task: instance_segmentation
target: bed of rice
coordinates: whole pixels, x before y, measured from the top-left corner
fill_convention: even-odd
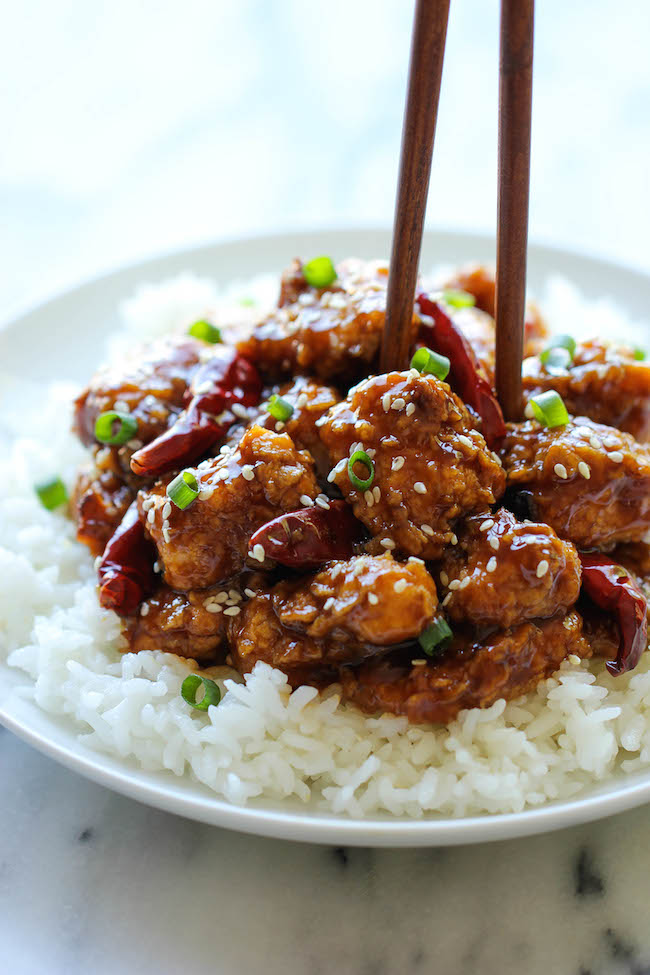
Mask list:
[[[518,811],[557,798],[568,798],[618,772],[650,766],[650,653],[631,676],[613,680],[599,663],[564,664],[556,676],[523,699],[461,714],[448,728],[409,726],[405,719],[388,716],[370,718],[341,703],[335,686],[322,695],[305,686],[291,693],[282,674],[260,663],[244,683],[225,667],[212,669],[224,692],[221,704],[205,713],[192,711],[179,696],[180,685],[192,664],[162,652],[121,653],[120,620],[98,606],[92,560],[86,549],[75,542],[73,525],[63,514],[43,511],[31,489],[35,474],[61,473],[70,487],[84,450],[68,432],[72,387],[57,383],[38,394],[39,409],[30,413],[28,385],[4,378],[0,400],[0,657],[33,679],[16,693],[29,694],[46,712],[70,716],[78,726],[80,738],[92,748],[139,762],[143,768],[193,776],[220,796],[238,805],[256,797],[297,801],[339,813],[361,816],[380,811],[416,818],[433,812],[454,815]],[[268,276],[220,295],[212,283],[185,275],[161,285],[144,287],[123,306],[124,330],[113,338],[107,356],[118,356],[127,344],[185,326],[191,320],[209,314],[226,319],[243,314],[236,296],[251,295],[262,304],[276,288]],[[608,303],[587,303],[569,284],[558,279],[549,283],[545,307],[555,330],[632,336],[647,334]]]

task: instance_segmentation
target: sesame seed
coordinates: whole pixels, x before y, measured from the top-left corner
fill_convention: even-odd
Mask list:
[[[449,592],[445,597],[443,600],[441,605],[444,607],[449,603],[452,598],[453,594],[452,592]]]
[[[549,568],[549,562],[543,558],[538,564],[536,570],[536,574],[537,578],[541,578],[548,572]]]
[[[379,601],[377,595],[372,592],[368,594],[368,602],[372,605],[377,605]]]
[[[310,497],[305,494],[300,496],[300,501],[303,506],[309,507],[314,505],[314,502]]]
[[[372,490],[373,495],[375,503],[379,503],[381,496],[381,490],[379,486],[374,486]]]
[[[236,616],[240,614],[241,610],[239,606],[231,606],[223,610],[224,615],[232,617]]]
[[[608,454],[610,460],[617,464],[622,463],[624,458],[622,452],[618,451],[615,451]]]
[[[331,596],[326,599],[323,608],[324,611],[328,611],[334,605],[335,601],[334,597],[332,596]]]
[[[396,581],[394,585],[394,591],[397,593],[401,593],[406,589],[408,584],[406,579],[403,578]]]
[[[391,409],[398,412],[403,410],[407,402],[401,397],[396,397],[391,404]]]
[[[166,521],[171,513],[171,504],[168,500],[163,506],[162,511],[162,518]]]
[[[330,510],[330,505],[329,500],[325,495],[319,495],[316,499],[316,505],[326,510]]]
[[[284,429],[285,425],[286,424],[282,421],[277,421],[275,424],[275,430],[276,432],[280,432]]]
[[[149,604],[145,603],[143,603],[140,608],[140,615],[142,616],[146,616],[149,614],[150,608]]]
[[[619,440],[616,436],[610,435],[606,435],[608,436],[603,437],[603,441],[606,447],[611,448],[617,448],[619,445]]]
[[[228,591],[228,595],[231,600],[236,603],[241,602],[242,598],[240,593],[237,590],[231,589]]]
[[[297,299],[300,304],[305,306],[310,305],[314,303],[315,299],[314,295],[308,292],[300,294]]]
[[[407,416],[411,416],[415,411],[416,408],[414,403],[409,403],[406,407],[406,408],[405,412]]]
[[[423,559],[420,558],[415,556],[409,556],[408,560],[406,560],[410,563],[418,564],[423,565],[425,564]]]
[[[308,402],[308,395],[303,392],[297,397],[296,405],[298,408],[302,408],[306,406]]]
[[[433,536],[434,534],[434,529],[428,524],[422,524],[420,527],[422,532],[427,535],[429,536]]]
[[[166,544],[170,544],[170,535],[169,528],[164,525],[162,529],[163,538]]]
[[[460,588],[460,580],[458,579],[454,579],[449,582],[448,586],[449,590],[454,591]]]
[[[524,414],[527,419],[534,419],[534,413],[532,405],[529,401],[525,406]]]
[[[336,477],[337,471],[336,467],[332,469],[328,475],[327,480],[329,483],[333,483]]]
[[[155,508],[152,508],[148,511],[147,516],[147,521],[149,524],[153,524],[155,520]]]
[[[402,456],[398,456],[393,458],[391,465],[391,469],[394,471],[399,471],[404,465],[406,459]]]
[[[364,499],[368,507],[374,507],[374,496],[371,490],[367,489],[364,493]]]
[[[479,527],[479,531],[483,532],[488,530],[494,526],[494,519],[485,519]]]
[[[373,448],[369,448],[365,451],[370,459],[374,459],[374,458],[376,454],[376,450]]]
[[[227,602],[228,598],[228,594],[225,590],[219,591],[219,593],[212,597],[217,603],[223,603]]]
[[[252,465],[247,464],[242,467],[242,474],[245,480],[252,481],[255,477],[254,473],[254,469]]]
[[[492,556],[489,560],[486,566],[487,573],[492,573],[496,570],[497,564],[496,557]]]
[[[426,659],[419,658],[411,660],[411,665],[414,666],[426,666],[427,662]]]
[[[212,496],[213,492],[213,488],[203,488],[199,493],[198,497],[200,501],[206,501]]]
[[[581,658],[577,655],[572,653],[568,657],[568,661],[574,666],[578,666],[581,662]]]
[[[460,583],[459,589],[464,589],[469,585],[471,580],[469,576],[466,576]]]
[[[364,566],[363,562],[359,559],[352,570],[352,575],[355,577],[359,577],[364,571]]]
[[[204,603],[204,607],[208,613],[215,614],[222,612],[222,606],[217,603],[207,601]]]
[[[568,474],[565,466],[557,462],[554,467],[554,471],[557,476],[562,479],[566,479],[568,476]]]
[[[586,462],[582,461],[578,463],[578,471],[584,479],[590,479],[591,471],[589,466]]]
[[[244,590],[244,594],[249,598],[253,598],[256,596],[256,592],[251,589],[245,586]]]
[[[498,551],[500,546],[499,539],[495,536],[491,536],[488,540],[489,545],[494,551]]]
[[[415,492],[419,494],[426,494],[427,490],[426,485],[421,481],[416,481],[413,486]]]
[[[242,419],[246,419],[247,420],[249,416],[247,408],[241,404],[235,402],[231,408],[234,415]]]
[[[380,540],[381,545],[388,550],[393,550],[396,546],[395,542],[387,537]]]
[[[152,498],[145,498],[142,503],[142,510],[147,513],[155,504],[155,500]]]
[[[598,450],[602,448],[602,442],[596,435],[590,435],[589,442],[593,449]]]
[[[444,570],[440,572],[440,580],[443,586],[448,586],[449,582],[449,577],[447,573]]]
[[[153,569],[155,573],[160,573],[161,571],[161,567],[159,562],[155,561],[153,565]]]
[[[458,543],[458,538],[456,534],[452,533],[450,541],[451,541],[452,546],[456,546]]]
[[[464,435],[459,435],[458,440],[464,445],[470,448],[475,447],[470,438]]]
[[[256,543],[252,551],[253,558],[262,563],[265,559],[265,551],[263,546],[259,543]]]
[[[390,398],[390,393],[386,392],[382,397],[382,406],[384,411],[387,412],[390,410],[391,403]]]

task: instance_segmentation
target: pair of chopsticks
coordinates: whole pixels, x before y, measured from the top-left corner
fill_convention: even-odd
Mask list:
[[[534,0],[501,0],[500,55],[496,295],[496,391],[506,419],[521,420],[522,391],[521,368],[523,351],[530,164]],[[406,368],[411,340],[410,330],[428,189],[440,89],[450,0],[417,0],[413,31],[387,297],[386,317],[381,356],[381,371]]]

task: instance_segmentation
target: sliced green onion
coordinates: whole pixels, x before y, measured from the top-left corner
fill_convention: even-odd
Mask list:
[[[196,338],[211,344],[217,344],[222,342],[222,337],[220,329],[206,320],[198,320],[191,325],[188,330],[188,334]]]
[[[277,420],[283,422],[288,421],[294,412],[294,407],[286,399],[274,393],[270,398],[267,405],[268,412]]]
[[[554,347],[544,349],[540,355],[540,360],[550,374],[562,373],[568,371],[572,363],[572,357],[570,351],[564,347]]]
[[[249,296],[244,296],[239,299],[239,305],[245,307],[252,307],[256,305],[256,300]]]
[[[576,341],[571,335],[565,334],[559,334],[551,337],[544,349],[540,355],[540,360],[542,364],[546,365],[551,355],[558,350],[565,350],[568,354],[568,362],[572,364],[576,349]]]
[[[109,411],[98,415],[95,425],[95,437],[97,441],[109,445],[122,445],[134,437],[138,430],[138,422],[131,414],[117,411]]]
[[[554,390],[550,390],[529,398],[529,402],[535,418],[541,425],[551,428],[566,425],[569,421],[569,416],[565,405],[560,395]]]
[[[472,307],[476,304],[476,299],[474,295],[465,291],[458,289],[447,289],[442,291],[442,298],[445,303],[457,309]]]
[[[303,265],[302,271],[305,279],[310,286],[317,288],[323,288],[328,286],[336,280],[337,276],[335,267],[331,258],[327,256],[320,256],[314,258]]]
[[[439,354],[432,350],[426,347],[422,347],[415,352],[410,363],[411,368],[417,369],[420,373],[433,375],[440,380],[444,380],[450,372],[450,360],[446,356]]]
[[[63,482],[58,476],[48,481],[33,486],[35,491],[44,508],[48,510],[52,510],[66,503],[68,499],[67,491]]]
[[[199,485],[194,475],[188,470],[184,470],[175,478],[170,482],[167,488],[167,494],[169,498],[180,510],[184,510],[195,500],[199,493]]]
[[[640,361],[644,361],[646,357],[646,351],[642,348],[638,347],[634,349],[633,355],[635,360]]]
[[[432,622],[420,635],[418,639],[421,647],[426,655],[432,656],[437,652],[444,650],[450,642],[453,636],[453,632],[443,617],[439,617]]]
[[[183,698],[189,705],[198,710],[207,711],[211,704],[215,706],[219,704],[221,699],[221,693],[217,684],[210,679],[194,673],[185,678],[181,686],[181,694]],[[204,689],[204,694],[200,700],[197,700],[197,693],[202,686]]]
[[[351,482],[358,490],[364,491],[370,488],[374,479],[374,466],[373,462],[366,452],[362,450],[356,450],[351,456],[348,461],[348,475]],[[364,481],[354,473],[354,468],[357,463],[363,464],[366,468],[368,472],[368,476]]]

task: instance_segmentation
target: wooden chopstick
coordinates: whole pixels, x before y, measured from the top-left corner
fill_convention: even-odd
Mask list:
[[[403,126],[400,162],[387,295],[386,315],[380,361],[381,372],[408,368],[411,339],[411,325],[424,219],[425,215],[442,72],[450,0],[417,0],[413,26],[407,97]]]
[[[499,112],[498,195],[497,222],[497,262],[495,307],[496,329],[496,390],[505,418],[509,420],[520,420],[522,412],[522,367],[525,306],[531,135],[534,0],[501,0]]]

